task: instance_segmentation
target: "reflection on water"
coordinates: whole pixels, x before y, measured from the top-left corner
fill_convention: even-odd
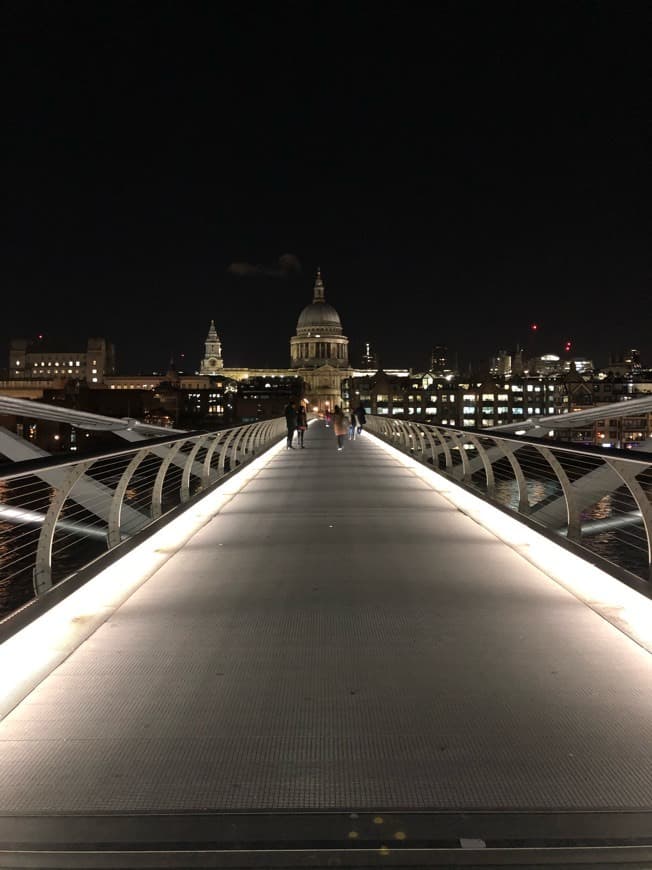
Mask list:
[[[646,579],[648,575],[647,556],[647,540],[643,523],[640,517],[631,520],[637,512],[637,506],[626,487],[602,496],[596,502],[581,510],[581,525],[588,528],[593,521],[614,519],[615,526],[598,533],[584,534],[580,545],[587,550]],[[564,496],[558,480],[540,480],[526,479],[530,507],[552,503]],[[515,478],[496,480],[495,497],[498,502],[514,511],[518,510],[519,499],[518,484]],[[619,525],[617,521],[627,516],[628,522]]]

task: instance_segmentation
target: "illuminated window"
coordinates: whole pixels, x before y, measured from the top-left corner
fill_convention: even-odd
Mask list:
[[[494,394],[490,394],[486,393],[488,394],[482,394],[482,400],[485,401],[494,401]]]
[[[432,406],[428,406],[425,410],[426,415],[436,415],[437,413],[437,408]]]
[[[91,380],[93,381],[91,382],[97,383],[98,381],[97,377],[93,377]]]
[[[508,401],[508,397],[509,398],[507,394],[499,394],[498,397],[498,401]]]
[[[475,406],[466,407],[466,406],[462,409],[464,417],[465,416],[475,416]]]

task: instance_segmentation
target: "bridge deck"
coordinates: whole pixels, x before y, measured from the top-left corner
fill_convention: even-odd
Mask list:
[[[652,662],[648,653],[436,493],[366,434],[337,453],[332,430],[317,422],[308,430],[305,449],[283,450],[71,656],[0,723],[0,814],[174,813],[214,811],[649,810],[652,802]]]

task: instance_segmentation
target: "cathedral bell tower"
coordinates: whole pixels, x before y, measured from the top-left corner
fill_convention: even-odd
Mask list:
[[[224,367],[222,356],[222,352],[221,343],[216,331],[214,320],[211,320],[209,331],[205,343],[205,350],[204,357],[201,362],[200,371],[200,375],[210,375],[215,374]]]

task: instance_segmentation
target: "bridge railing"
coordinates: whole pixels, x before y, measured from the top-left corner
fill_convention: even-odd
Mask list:
[[[505,436],[477,429],[469,430],[385,417],[368,415],[366,428],[388,443],[564,545],[613,575],[648,594],[652,591],[652,454],[632,455],[629,451],[586,448],[512,435]]]
[[[145,441],[77,459],[48,457],[0,466],[0,621],[34,601],[96,559],[122,547],[131,540],[142,539],[274,443],[287,433],[284,417],[208,433],[187,433]]]

